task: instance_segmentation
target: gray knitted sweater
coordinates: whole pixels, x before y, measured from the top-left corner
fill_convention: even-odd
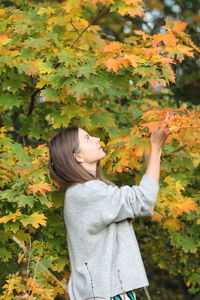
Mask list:
[[[137,240],[134,232],[133,225],[126,219],[142,216],[153,216],[152,209],[156,201],[159,186],[154,179],[144,174],[138,186],[130,186],[126,185],[121,187],[109,185],[99,180],[92,180],[85,183],[78,184],[67,189],[65,194],[64,211],[64,217],[67,233],[67,242],[71,267],[71,274],[68,283],[68,292],[71,300],[102,299],[110,300],[110,298],[123,292],[143,287],[149,285]]]

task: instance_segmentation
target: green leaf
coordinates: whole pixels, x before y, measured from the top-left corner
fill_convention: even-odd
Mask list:
[[[48,207],[48,208],[52,207],[52,202],[48,200],[47,196],[46,195],[44,196],[45,195],[40,195],[39,198],[39,202],[44,205]]]
[[[14,74],[10,74],[10,76],[14,76],[12,78],[4,80],[2,84],[3,89],[5,90],[9,89],[9,91],[13,91],[11,92],[15,93],[19,90],[23,90],[25,86],[25,80],[24,76],[20,75],[22,74],[18,74],[12,73]]]
[[[68,64],[69,63],[74,63],[74,58],[71,57],[71,52],[66,50],[64,50],[59,53],[59,58],[60,62]]]
[[[0,106],[4,108],[2,109],[12,109],[14,107],[19,107],[20,103],[19,102],[19,97],[16,95],[10,94],[12,93],[8,93],[4,92],[6,93],[0,93]]]
[[[5,230],[9,231],[13,231],[11,232],[15,233],[19,230],[20,226],[20,225],[19,221],[13,222],[9,221],[9,222],[4,224]]]
[[[116,126],[115,121],[113,116],[110,112],[106,111],[100,111],[96,113],[91,116],[92,122],[94,125],[94,126],[98,127],[102,127],[106,129],[107,129],[113,126]]]
[[[23,60],[30,59],[31,56],[32,58],[34,51],[34,50],[30,48],[22,48],[21,50],[20,48],[21,56],[21,57]]]
[[[38,201],[37,198],[32,195],[27,196],[25,195],[21,195],[19,196],[14,199],[16,203],[17,202],[18,203],[18,207],[25,207],[26,205],[32,208],[34,206],[34,202],[37,202]]]
[[[11,252],[4,248],[0,248],[0,260],[4,262],[8,262],[10,258],[11,260],[12,256]]]
[[[39,50],[44,47],[46,48],[50,43],[49,43],[48,39],[47,39],[43,37],[39,38],[31,38],[27,40],[26,39],[25,46],[25,47],[29,48],[28,47],[36,48],[34,49]]]
[[[60,95],[59,91],[49,87],[48,87],[44,89],[43,89],[40,94],[41,94],[41,96],[45,98],[45,101],[52,100],[54,100],[59,97],[59,93]]]
[[[97,70],[95,69],[95,65],[96,59],[92,57],[90,57],[89,59],[88,57],[87,63],[84,64],[80,66],[79,65],[74,69],[77,70],[77,77],[81,77],[83,76],[87,78],[88,79],[91,75],[92,74],[97,74]],[[98,79],[97,80],[98,82]]]
[[[185,235],[177,232],[173,232],[175,233],[170,233],[170,237],[172,245],[173,245],[179,248],[183,248],[182,249],[185,253],[189,252],[194,253],[196,253],[199,245],[200,245],[199,241],[197,241],[194,237]]]

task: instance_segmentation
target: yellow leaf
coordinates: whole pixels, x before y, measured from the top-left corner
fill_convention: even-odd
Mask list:
[[[0,223],[6,223],[11,220],[14,222],[15,220],[16,222],[17,217],[21,216],[22,214],[20,210],[19,209],[14,213],[10,213],[7,215],[1,218],[0,219]]]
[[[40,88],[39,89],[43,87],[48,83],[46,79],[42,78],[37,82],[36,88]]]
[[[51,7],[46,7],[48,8],[42,7],[38,10],[37,14],[41,15],[46,14],[51,15],[49,14],[54,14],[55,13],[55,9]]]
[[[165,227],[169,228],[173,230],[173,229],[175,230],[179,230],[180,228],[180,220],[179,220],[175,218],[171,218],[167,219],[163,224],[163,227]]]
[[[177,215],[181,215],[183,212],[190,213],[188,212],[197,210],[197,208],[196,204],[192,198],[188,197],[184,197],[184,202],[178,203],[177,201],[176,206],[174,209],[176,212],[177,210]]]
[[[6,130],[5,126],[2,126],[0,129],[0,138],[6,137],[5,136]]]
[[[25,227],[30,224],[34,227],[37,228],[38,228],[40,224],[45,226],[46,224],[46,220],[47,218],[43,215],[45,214],[41,214],[37,212],[33,213],[32,215],[24,217],[24,218],[19,221],[23,224],[24,228]]]

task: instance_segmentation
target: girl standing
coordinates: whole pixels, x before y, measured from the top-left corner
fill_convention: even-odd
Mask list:
[[[71,300],[79,300],[100,299],[113,300],[127,299],[136,300],[135,290],[149,285],[137,240],[131,222],[135,217],[144,216],[152,216],[159,188],[160,162],[162,147],[168,135],[161,127],[157,129],[150,135],[151,151],[146,171],[138,185],[118,187],[103,177],[100,168],[100,161],[106,155],[101,146],[99,138],[90,136],[86,131],[81,128],[73,126],[64,130],[52,138],[49,144],[49,168],[51,177],[61,185],[66,186],[64,209],[64,218],[67,234],[67,242],[71,268],[71,273],[68,285],[68,293]]]

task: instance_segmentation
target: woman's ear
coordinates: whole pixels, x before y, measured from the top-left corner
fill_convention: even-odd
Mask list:
[[[81,153],[74,153],[75,160],[80,163],[83,162],[84,162],[84,158],[83,158]]]

